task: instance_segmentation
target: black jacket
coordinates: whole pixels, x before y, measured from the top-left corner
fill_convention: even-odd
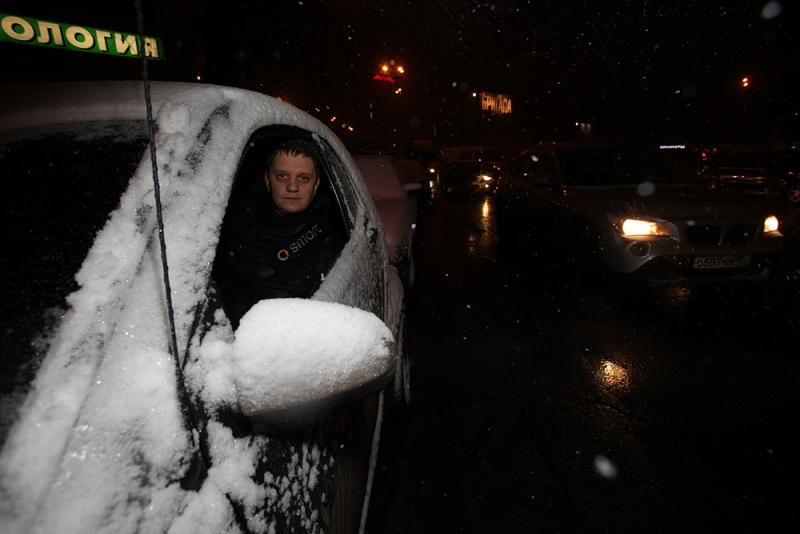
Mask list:
[[[335,222],[335,217],[329,203],[318,194],[307,209],[301,213],[284,214],[277,210],[265,188],[261,187],[241,214],[237,214],[226,227],[220,246],[222,255],[220,264],[221,276],[219,281],[226,313],[236,328],[241,317],[257,302],[263,299],[289,297],[308,298],[313,294],[340,253],[345,241]]]

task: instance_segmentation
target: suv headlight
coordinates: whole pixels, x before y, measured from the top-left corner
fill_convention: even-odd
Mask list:
[[[770,215],[764,219],[763,226],[763,233],[766,234],[775,233],[779,231],[780,223],[779,219],[774,215]]]
[[[670,231],[666,224],[658,222],[635,219],[623,219],[619,225],[623,237],[660,236],[670,236]]]

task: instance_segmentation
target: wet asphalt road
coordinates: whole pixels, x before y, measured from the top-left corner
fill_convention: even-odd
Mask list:
[[[416,238],[416,285],[409,299],[409,344],[413,359],[412,407],[403,417],[386,417],[367,527],[369,533],[643,532],[707,531],[714,528],[763,531],[797,523],[800,513],[795,503],[800,472],[800,440],[796,429],[800,399],[800,310],[797,285],[777,284],[732,288],[676,288],[654,291],[620,285],[576,286],[567,272],[540,253],[524,258],[499,252],[492,199],[440,199],[420,215]]]

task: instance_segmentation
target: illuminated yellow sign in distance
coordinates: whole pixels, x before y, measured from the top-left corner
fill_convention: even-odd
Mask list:
[[[512,101],[510,96],[501,94],[497,94],[485,92],[480,92],[481,110],[493,114],[512,114]]]
[[[139,34],[97,29],[66,23],[46,21],[28,17],[0,13],[0,41],[11,42],[84,52],[89,52],[124,57],[139,58],[143,52],[145,58],[156,60],[164,60],[164,47],[161,38],[145,36],[143,46]]]

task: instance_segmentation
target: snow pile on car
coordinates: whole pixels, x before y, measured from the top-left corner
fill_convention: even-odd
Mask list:
[[[308,301],[300,299],[274,299],[260,301],[243,318],[237,331],[232,353],[240,407],[247,414],[256,414],[265,408],[280,409],[302,404],[312,398],[329,397],[344,389],[364,384],[377,377],[386,369],[386,361],[392,358],[391,344],[393,340],[390,330],[374,314],[337,303]],[[350,383],[342,383],[350,368],[364,370],[358,377],[350,377]],[[322,323],[317,317],[325,317]]]

